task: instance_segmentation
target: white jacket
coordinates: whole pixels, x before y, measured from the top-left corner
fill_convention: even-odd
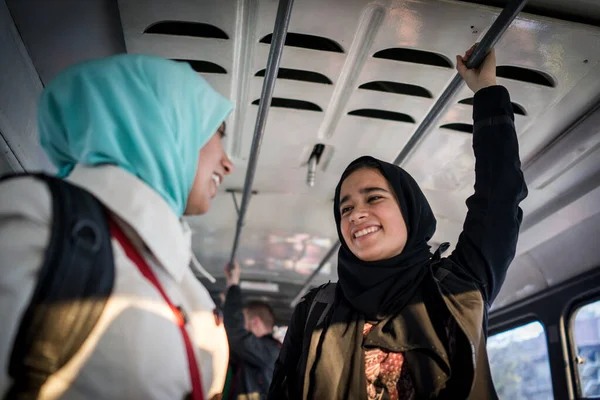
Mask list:
[[[182,399],[192,391],[184,343],[171,311],[154,286],[142,276],[135,264],[129,260],[118,242],[112,239],[116,276],[113,292],[96,327],[75,356],[65,367],[52,376],[42,388],[41,399]],[[132,175],[115,166],[85,167],[77,166],[67,181],[88,190],[117,217],[126,233],[147,261],[173,303],[181,306],[189,318],[187,329],[196,350],[196,358],[200,367],[205,398],[209,399],[223,389],[228,361],[228,347],[224,327],[216,325],[213,311],[215,306],[209,294],[190,269],[191,257],[191,233],[187,224],[181,222],[162,198],[147,185]],[[36,275],[43,261],[50,234],[52,215],[51,195],[45,183],[31,177],[10,179],[0,185],[0,363],[0,398],[4,396],[10,384],[7,368],[18,325],[36,284]]]

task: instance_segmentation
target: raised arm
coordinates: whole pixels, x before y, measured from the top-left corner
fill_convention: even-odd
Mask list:
[[[476,282],[489,306],[493,302],[505,278],[506,272],[515,255],[519,229],[522,219],[522,211],[518,204],[527,196],[527,189],[521,169],[518,144],[514,123],[514,118],[509,93],[504,87],[496,85],[496,63],[494,51],[490,52],[480,68],[468,70],[464,64],[472,52],[473,48],[463,57],[457,56],[457,68],[470,88],[475,92],[473,103],[473,147],[476,161],[474,194],[467,199],[468,212],[455,250],[449,258]]]
[[[235,356],[247,363],[255,366],[261,368],[267,367],[272,362],[270,356],[271,350],[265,342],[246,329],[243,311],[243,299],[241,289],[239,285],[240,279],[240,272],[238,264],[231,270],[225,268],[228,285],[228,289],[223,309],[224,324],[228,338],[231,353]]]

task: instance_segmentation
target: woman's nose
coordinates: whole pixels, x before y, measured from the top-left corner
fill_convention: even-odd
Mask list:
[[[228,175],[232,173],[234,169],[233,163],[225,152],[223,152],[222,163],[223,166],[225,171],[225,175]]]
[[[350,216],[350,222],[356,224],[354,223],[359,223],[360,221],[368,216],[368,213],[363,209],[354,209]]]

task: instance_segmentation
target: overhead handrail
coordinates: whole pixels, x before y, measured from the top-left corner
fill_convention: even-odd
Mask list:
[[[526,4],[528,0],[512,0],[502,11],[474,50],[466,64],[468,69],[479,67],[487,55]],[[394,161],[394,164],[399,165],[403,163],[416,147],[421,142],[432,126],[436,122],[440,115],[447,107],[451,99],[458,91],[464,82],[460,74],[456,73],[450,83],[429,111],[428,113]],[[306,281],[295,298],[294,298],[289,306],[294,307],[297,303],[308,291],[312,282],[319,272],[339,247],[341,243],[338,241],[327,253],[317,268]]]

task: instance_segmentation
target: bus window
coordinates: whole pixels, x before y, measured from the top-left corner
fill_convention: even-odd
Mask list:
[[[579,308],[574,315],[573,332],[578,358],[578,369],[581,395],[586,398],[600,398],[600,301],[596,301]]]
[[[553,399],[553,391],[545,331],[541,323],[536,321],[494,335],[488,338],[487,347],[493,380],[500,399],[507,400],[544,400]]]

